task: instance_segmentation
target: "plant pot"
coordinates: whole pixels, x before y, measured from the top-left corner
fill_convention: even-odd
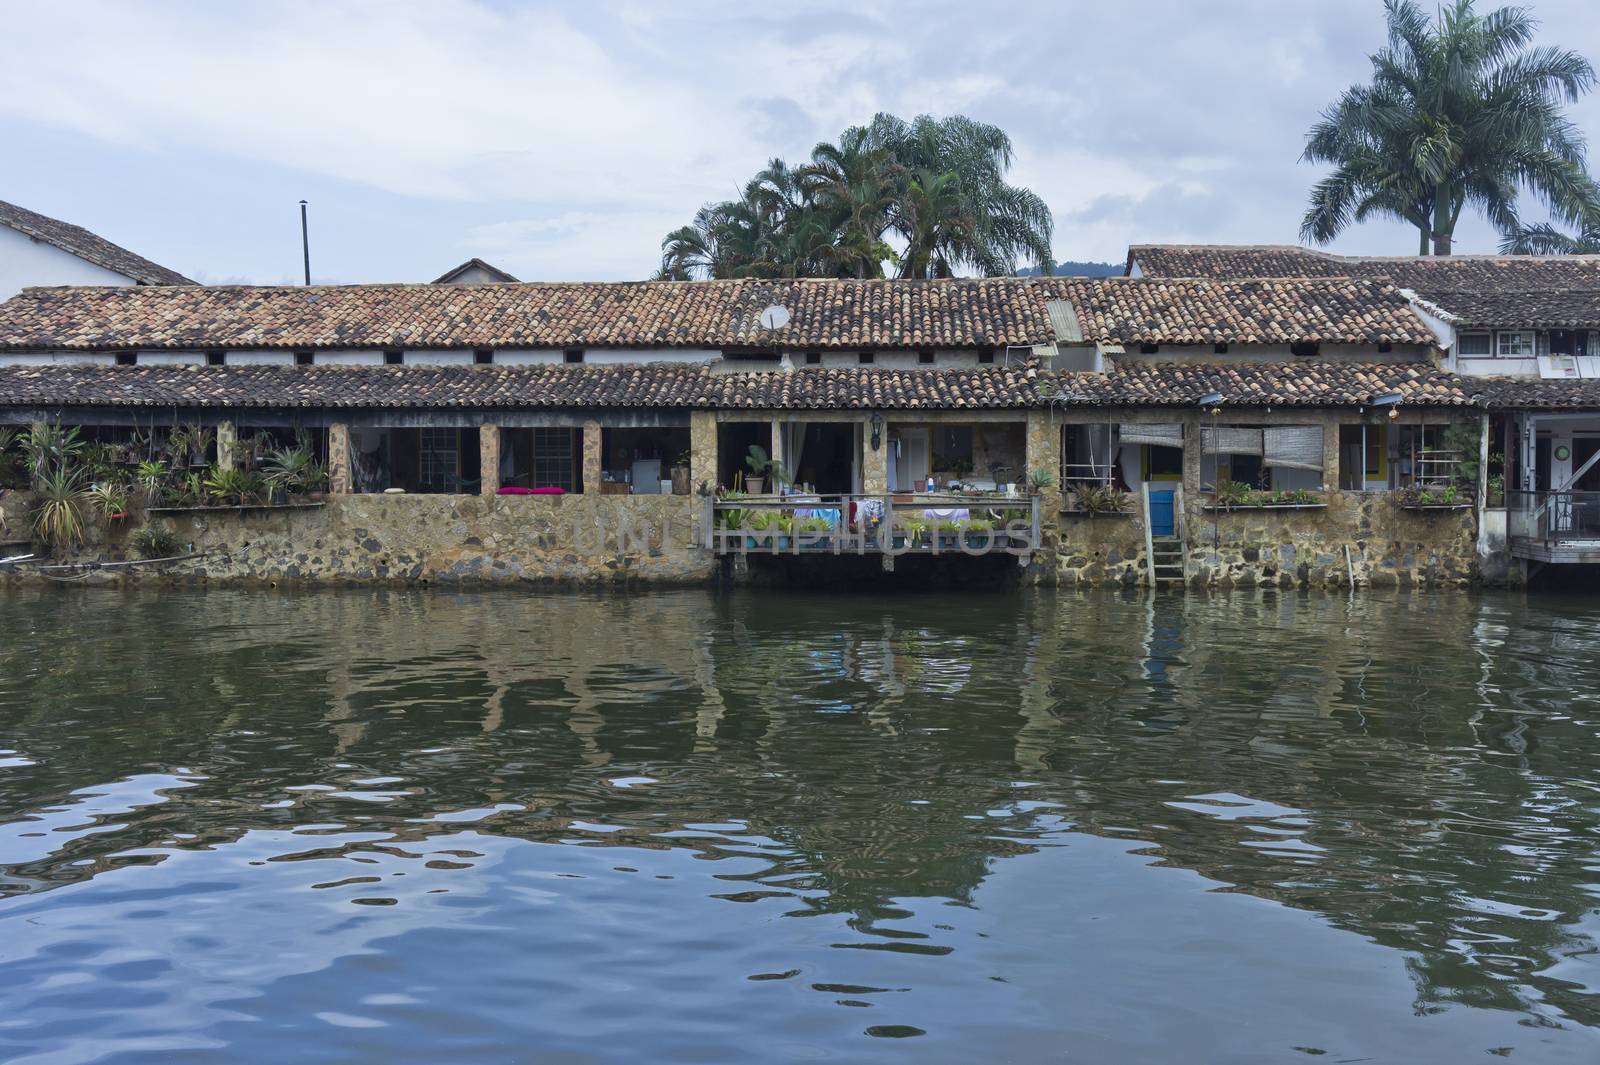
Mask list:
[[[763,477],[747,477],[745,480],[745,492],[750,495],[759,495],[764,494],[765,480]]]
[[[686,466],[676,466],[671,469],[672,495],[690,495],[690,469]]]

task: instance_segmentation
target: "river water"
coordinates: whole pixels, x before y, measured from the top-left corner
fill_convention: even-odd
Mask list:
[[[1600,1062],[1600,608],[1585,599],[1503,595],[918,595],[898,598],[691,592],[624,597],[406,592],[138,592],[45,589],[0,595],[0,1060],[15,1062],[917,1062]]]

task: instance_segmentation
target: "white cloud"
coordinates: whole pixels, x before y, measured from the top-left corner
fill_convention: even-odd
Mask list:
[[[171,164],[163,183],[181,197],[213,172],[289,170],[395,199],[391,222],[418,260],[443,263],[477,253],[530,277],[642,277],[655,267],[660,238],[707,200],[728,196],[773,154],[793,159],[875,112],[969,114],[1009,130],[1018,150],[1014,179],[1039,191],[1057,212],[1059,256],[1118,258],[1127,242],[1149,239],[1292,240],[1313,170],[1296,162],[1305,128],[1343,86],[1366,73],[1364,52],[1382,43],[1378,3],[1148,0],[1139,4],[846,0],[763,6],[699,2],[518,3],[507,0],[410,0],[236,4],[86,0],[70,4],[14,4],[7,8],[8,61],[0,67],[0,124],[21,163],[7,180],[48,189],[49,172],[106,169],[99,196],[134,198],[104,161],[139,151]],[[232,228],[195,226],[180,262],[204,274],[277,277],[282,267]],[[1585,0],[1537,0],[1546,43],[1594,41],[1600,18]],[[354,233],[339,253],[352,280],[394,278],[397,241]],[[1387,230],[1359,229],[1343,243],[1384,250]],[[1589,97],[1572,113],[1592,130],[1600,120],[1600,99]]]

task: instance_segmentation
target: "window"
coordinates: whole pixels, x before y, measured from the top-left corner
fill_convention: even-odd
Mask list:
[[[137,360],[137,352],[118,352],[115,357],[115,364],[119,366],[131,366],[136,364]]]
[[[1347,490],[1365,490],[1368,482],[1379,482],[1383,486],[1387,486],[1389,472],[1388,463],[1389,423],[1380,424],[1352,425],[1342,425],[1339,430],[1340,450],[1340,487]],[[1359,476],[1356,472],[1358,468],[1362,471]]]
[[[1303,358],[1315,357],[1320,354],[1320,344],[1316,342],[1297,342],[1290,345],[1291,356]]]
[[[1387,354],[1392,352],[1393,348],[1392,343],[1386,342],[1380,342],[1378,345],[1378,352],[1381,354]]]
[[[932,365],[935,360],[935,352],[929,349],[922,349],[917,352],[918,363],[922,365]]]
[[[858,362],[862,365],[869,365],[875,362],[875,351],[863,351],[859,353]]]
[[[313,353],[309,351],[300,351],[294,353],[293,358],[294,364],[298,366],[308,366],[313,364]]]
[[[1143,444],[1141,448],[1141,456],[1142,478],[1147,481],[1181,481],[1183,477],[1183,464],[1184,452],[1182,448]]]
[[[474,364],[481,365],[493,364],[493,349],[474,349]]]
[[[557,487],[569,491],[575,491],[573,430],[564,428],[535,428],[533,432],[533,487]]]
[[[568,364],[576,364],[583,363],[585,353],[583,349],[569,349],[564,352],[564,362]]]
[[[456,489],[459,478],[459,431],[452,428],[425,428],[420,430],[420,482],[423,491],[445,492]]]
[[[1480,357],[1488,357],[1492,356],[1491,334],[1484,332],[1460,333],[1457,338],[1456,351],[1459,356]]]
[[[807,351],[804,356],[804,361],[806,365],[821,365],[821,353],[817,351]]]
[[[942,474],[953,474],[960,479],[969,476],[974,472],[974,453],[973,430],[971,426],[941,426],[934,429],[931,471]]]
[[[1229,349],[1229,345],[1226,343],[1215,343],[1213,346],[1213,352],[1217,355],[1224,355],[1228,353]]]
[[[401,365],[403,361],[403,353],[399,350],[386,350],[384,353],[384,360],[386,365]]]
[[[1534,343],[1534,337],[1532,332],[1499,332],[1497,336],[1497,353],[1499,357],[1531,357],[1535,354]]]
[[[211,351],[206,353],[206,364],[210,366],[219,366],[224,364],[224,353],[220,351]]]
[[[1158,344],[1150,343],[1142,343],[1140,346],[1140,353],[1144,355],[1153,355],[1159,353],[1160,348]]]
[[[978,349],[978,363],[981,365],[989,365],[994,363],[994,359],[995,351],[993,347],[982,347]]]

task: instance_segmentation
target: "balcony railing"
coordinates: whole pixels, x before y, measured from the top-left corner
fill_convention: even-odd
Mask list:
[[[1507,495],[1507,533],[1513,539],[1559,542],[1568,541],[1600,541],[1600,491],[1509,491]]]
[[[1039,497],[935,492],[921,493],[761,496],[708,499],[705,511],[705,546],[720,554],[822,555],[869,554],[973,555],[1002,554],[1025,556],[1041,547]]]

